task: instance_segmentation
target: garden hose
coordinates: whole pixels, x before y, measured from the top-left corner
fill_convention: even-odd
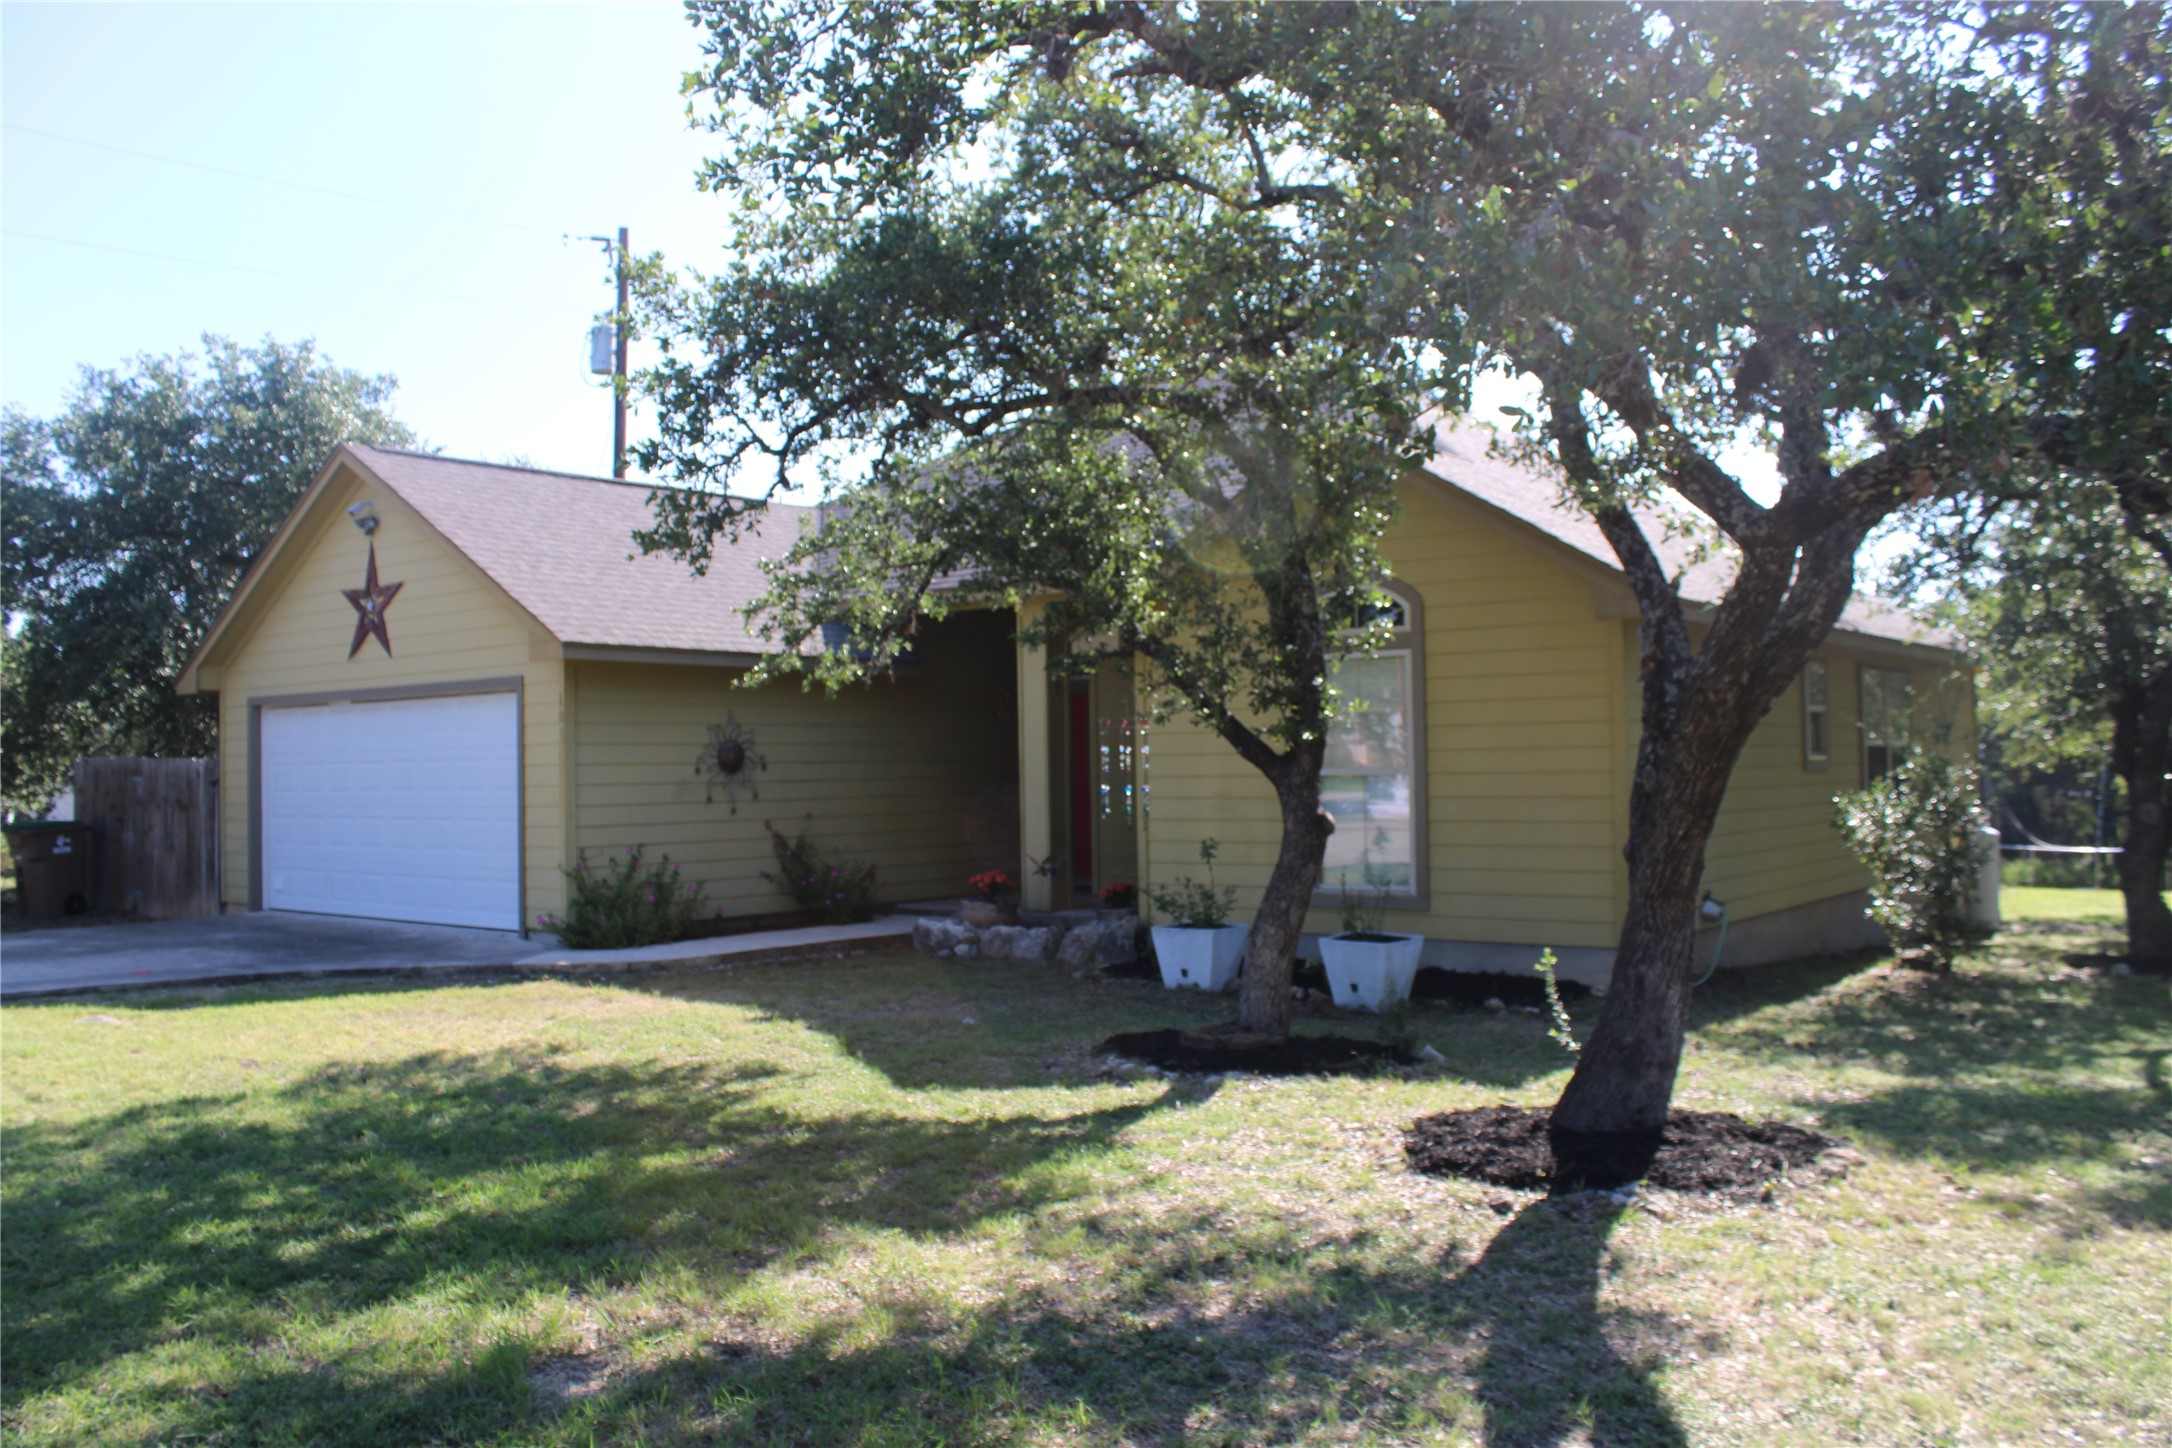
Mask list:
[[[1709,981],[1718,968],[1726,940],[1729,922],[1729,908],[1725,903],[1716,901],[1708,890],[1700,903],[1699,916],[1708,919],[1716,917],[1719,923],[1718,934],[1710,963],[1705,973],[1690,983],[1692,990]]]

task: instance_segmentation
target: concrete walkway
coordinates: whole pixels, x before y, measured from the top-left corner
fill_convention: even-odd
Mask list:
[[[0,999],[351,974],[472,974],[505,971],[540,974],[712,965],[740,958],[852,948],[910,939],[911,919],[894,915],[858,924],[765,931],[617,951],[566,950],[547,934],[528,939],[502,932],[274,912],[259,912],[202,919],[11,931],[0,937]]]

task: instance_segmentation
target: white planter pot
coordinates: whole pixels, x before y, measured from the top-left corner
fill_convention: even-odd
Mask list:
[[[1164,986],[1170,989],[1190,988],[1212,991],[1224,991],[1235,979],[1241,965],[1249,927],[1235,924],[1214,928],[1153,925],[1152,936]]]
[[[1319,943],[1334,1002],[1343,1007],[1376,1012],[1408,998],[1424,942],[1424,936],[1397,934],[1369,940],[1341,937],[1323,937]]]

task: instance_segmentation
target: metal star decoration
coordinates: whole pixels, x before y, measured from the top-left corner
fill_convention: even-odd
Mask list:
[[[705,798],[712,801],[721,787],[735,815],[738,793],[744,789],[750,798],[760,798],[753,776],[766,770],[766,757],[754,750],[755,736],[753,730],[741,724],[734,714],[728,714],[725,724],[708,726],[708,741],[695,761],[695,774],[707,776],[708,782]]]
[[[392,654],[385,617],[390,604],[403,586],[403,581],[380,586],[373,542],[370,546],[364,585],[361,589],[340,590],[355,609],[358,617],[349,657],[354,658],[366,640],[374,635],[388,656]]]

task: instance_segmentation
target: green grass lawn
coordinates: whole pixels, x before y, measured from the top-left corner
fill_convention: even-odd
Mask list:
[[[2036,919],[1943,981],[1857,961],[1725,976],[1700,993],[1679,1104],[1821,1124],[1862,1155],[1847,1176],[1749,1207],[1528,1197],[1402,1172],[1398,1132],[1419,1113],[1488,1102],[1548,1103],[1569,1064],[1536,1015],[1419,1011],[1410,1024],[1449,1061],[1426,1079],[1103,1079],[1084,1049],[1109,1031],[1219,1018],[1229,1003],[1038,967],[877,955],[588,984],[322,986],[68,1000],[2,1010],[4,1433],[10,1443],[995,1443],[1982,1444],[2165,1441],[2172,1433],[2171,1003],[2164,982],[2068,970],[2059,957],[2109,948],[2101,927]]]
[[[2105,922],[2116,925],[2124,921],[2123,895],[2116,889],[2092,889],[2001,886],[2000,905],[2003,919],[2016,922]]]

